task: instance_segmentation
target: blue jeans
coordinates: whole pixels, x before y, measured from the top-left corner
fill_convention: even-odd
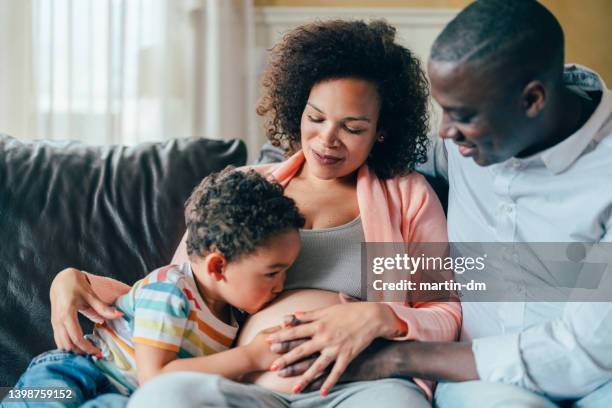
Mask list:
[[[70,402],[59,400],[40,401],[25,400],[10,402],[6,396],[1,405],[8,408],[19,407],[42,407],[46,408],[59,407],[75,407],[80,406],[92,408],[97,407],[124,407],[127,403],[128,397],[121,395],[118,390],[114,387],[103,373],[92,361],[90,357],[57,350],[44,353],[34,358],[15,386],[14,391],[28,387],[41,388],[61,388],[70,390],[73,397]]]
[[[514,386],[505,384],[480,381],[469,381],[457,383],[439,383],[435,393],[434,406],[441,408],[496,407],[519,407],[542,408],[568,407],[575,408],[612,408],[612,380],[605,384],[580,399],[573,401],[554,402],[542,395]]]

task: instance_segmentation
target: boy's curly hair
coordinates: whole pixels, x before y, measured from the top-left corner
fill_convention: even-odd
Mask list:
[[[243,172],[230,166],[222,171],[209,175],[194,189],[185,206],[185,216],[187,228],[187,252],[189,256],[203,256],[212,252],[221,252],[229,262],[253,252],[269,238],[292,229],[301,228],[304,224],[304,219],[291,198],[284,196],[282,187],[278,184],[269,181],[253,170]]]
[[[371,81],[376,87],[381,100],[378,129],[383,131],[385,136],[384,143],[375,143],[367,162],[379,177],[384,179],[411,172],[417,164],[426,162],[428,119],[428,82],[417,57],[409,50],[395,42],[396,29],[383,21],[370,22],[334,20],[303,25],[285,34],[281,42],[271,49],[267,68],[262,80],[263,94],[257,106],[257,113],[265,117],[265,125],[268,138],[274,145],[282,147],[290,154],[300,149],[300,125],[301,117],[312,87],[316,84],[326,80],[345,78],[357,78]]]

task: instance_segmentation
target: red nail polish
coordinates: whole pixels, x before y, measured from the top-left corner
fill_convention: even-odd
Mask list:
[[[272,344],[273,342],[273,338],[269,337],[270,338],[266,338],[265,341],[268,344]]]
[[[302,384],[297,384],[293,387],[292,392],[295,393],[299,393],[302,389]]]
[[[275,371],[279,370],[280,366],[278,365],[280,364],[274,363],[270,366],[270,371]]]
[[[329,394],[329,390],[326,388],[321,388],[320,393],[321,396],[328,396]]]
[[[103,357],[102,353],[98,353],[94,356],[98,359],[102,359]]]

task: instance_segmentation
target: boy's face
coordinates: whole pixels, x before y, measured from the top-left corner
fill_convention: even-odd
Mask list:
[[[219,285],[219,292],[221,296],[228,304],[252,314],[258,311],[273,299],[282,291],[287,270],[293,263],[297,257],[300,250],[300,238],[297,230],[290,230],[270,238],[254,252],[226,265],[224,273],[225,277],[223,284]]]

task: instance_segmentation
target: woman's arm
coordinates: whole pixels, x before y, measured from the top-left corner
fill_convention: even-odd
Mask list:
[[[442,206],[434,191],[424,178],[419,175],[413,175],[410,179],[411,200],[406,200],[406,207],[403,212],[402,233],[410,252],[417,256],[424,254],[429,257],[438,257],[444,259],[448,254],[448,240],[446,220]],[[387,304],[394,310],[396,316],[406,324],[407,330],[405,334],[396,338],[396,340],[444,341],[453,341],[457,339],[462,317],[460,303],[454,293],[446,293],[444,301],[428,301],[426,293],[417,294],[415,300],[405,303],[395,302]],[[433,278],[438,281],[449,280],[453,278],[452,271],[443,270],[439,271],[418,271],[421,281]]]
[[[83,333],[77,317],[77,312],[81,313],[91,320],[100,323],[105,319],[113,319],[121,316],[119,312],[112,306],[117,298],[129,291],[130,286],[113,279],[96,275],[73,268],[66,268],[57,274],[53,281],[50,289],[51,319],[56,344],[59,349],[79,353],[96,354],[101,351],[83,337]],[[188,259],[185,245],[186,233],[178,247],[171,263],[182,263]]]

